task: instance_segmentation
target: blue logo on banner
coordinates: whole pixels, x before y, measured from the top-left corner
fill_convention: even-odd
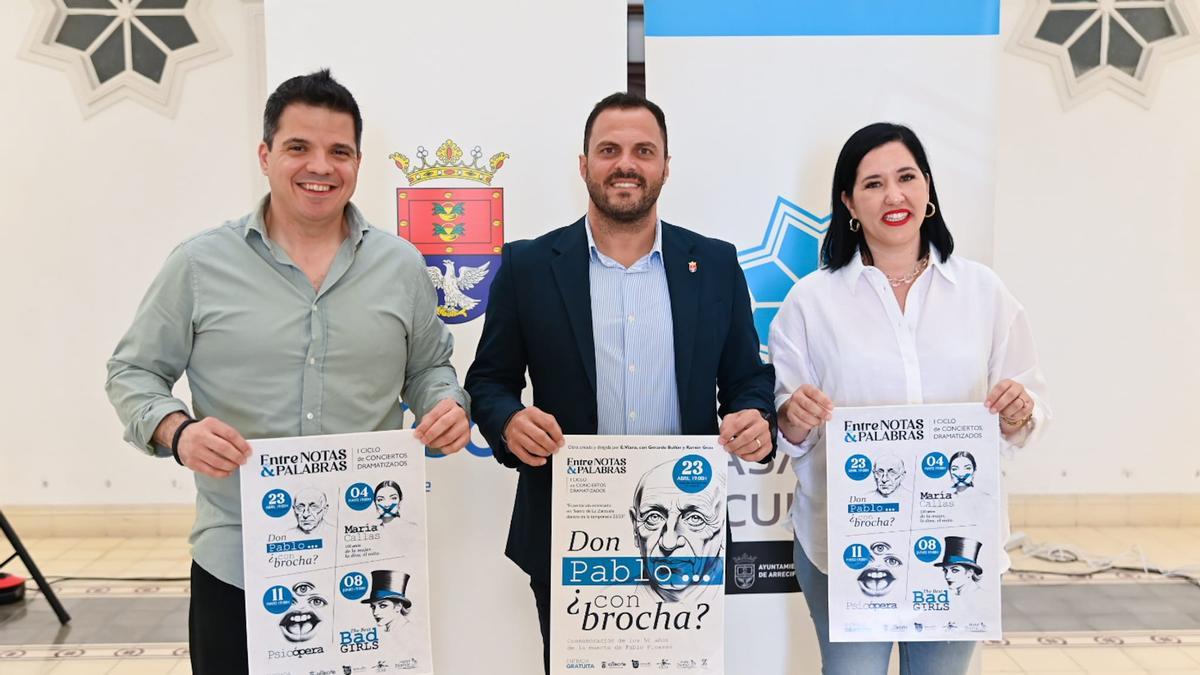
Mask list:
[[[277,585],[268,588],[263,597],[263,604],[265,609],[272,614],[281,614],[287,612],[294,602],[294,598],[291,591],[283,586]]]
[[[311,539],[309,540],[278,542],[270,543],[266,545],[266,552],[270,554],[275,553],[279,553],[309,550],[314,550],[323,548],[323,543],[321,539]]]
[[[848,477],[853,480],[858,481],[864,480],[871,475],[872,467],[871,460],[866,456],[859,453],[848,458],[845,464],[845,472]]]
[[[372,489],[368,484],[359,482],[348,487],[345,494],[345,500],[348,507],[356,511],[362,511],[370,507],[374,499],[374,494]]]
[[[343,575],[339,588],[341,595],[347,599],[352,601],[357,600],[366,595],[368,588],[368,581],[366,575],[360,572],[351,572]]]
[[[262,506],[264,513],[270,517],[275,518],[281,517],[290,511],[292,504],[290,496],[287,492],[281,489],[274,489],[267,492],[262,499]]]
[[[924,536],[917,540],[914,546],[914,554],[920,561],[928,563],[937,559],[941,556],[942,550],[941,543],[937,538],[930,536]]]
[[[949,466],[948,458],[943,454],[939,452],[933,452],[926,455],[923,459],[921,464],[923,473],[928,477],[933,479],[937,479],[943,477],[947,473]]]
[[[562,560],[562,583],[566,586],[631,586],[655,583],[665,586],[694,585],[724,585],[724,557],[693,556],[689,557],[567,557]]]
[[[695,454],[682,457],[675,464],[673,470],[673,481],[677,488],[686,493],[690,494],[700,492],[711,483],[713,475],[711,466],[707,459]]]
[[[887,503],[861,504],[854,504],[848,505],[848,513],[857,514],[899,512],[899,502],[889,502]]]
[[[783,301],[797,280],[818,268],[820,240],[827,230],[831,216],[820,217],[796,205],[782,197],[777,197],[762,243],[738,252],[739,263],[743,269],[749,289],[754,322],[760,341],[760,355],[766,360],[769,328]]]
[[[871,552],[867,546],[860,544],[852,544],[845,549],[843,556],[843,560],[847,567],[856,570],[864,568],[871,561]]]

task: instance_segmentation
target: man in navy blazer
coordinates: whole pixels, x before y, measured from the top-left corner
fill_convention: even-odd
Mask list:
[[[549,463],[563,443],[563,434],[717,434],[727,450],[747,461],[768,461],[774,452],[773,367],[761,362],[746,283],[732,245],[659,221],[655,203],[669,172],[665,116],[658,106],[639,96],[618,92],[598,102],[586,122],[580,170],[591,197],[586,218],[537,238],[506,244],[490,294],[483,332],[465,386],[472,398],[472,415],[499,462],[520,472],[505,554],[531,576],[549,673],[549,627],[551,473]],[[533,390],[533,407],[521,403],[527,369]]]

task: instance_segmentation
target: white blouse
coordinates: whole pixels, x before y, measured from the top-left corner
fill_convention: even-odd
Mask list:
[[[863,406],[984,401],[991,388],[1001,380],[1012,379],[1025,386],[1034,403],[1034,419],[1011,439],[1002,441],[1002,450],[1025,446],[1042,432],[1051,414],[1044,399],[1046,390],[1025,311],[989,267],[955,256],[945,263],[931,250],[929,268],[912,284],[903,313],[882,270],[864,265],[858,255],[839,271],[819,270],[804,277],[792,288],[770,328],[769,352],[776,371],[775,402],[778,408],[802,385],[810,383],[826,393],[836,406]],[[796,537],[815,566],[827,574],[826,451],[824,425],[819,425],[797,446],[779,434],[779,449],[789,455],[798,480],[791,516]],[[1007,496],[1001,504],[1002,540],[1008,539]],[[1003,555],[1003,571],[1010,565]]]

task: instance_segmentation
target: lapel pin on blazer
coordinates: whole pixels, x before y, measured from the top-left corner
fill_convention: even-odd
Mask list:
[[[690,273],[695,273],[698,268],[698,263],[694,260],[688,262],[688,269]]]

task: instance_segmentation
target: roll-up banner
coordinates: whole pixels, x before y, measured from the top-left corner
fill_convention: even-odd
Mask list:
[[[1000,0],[854,0],[759,0],[737,4],[720,0],[646,0],[645,9],[647,95],[665,109],[670,137],[671,176],[662,194],[660,213],[665,219],[736,244],[749,285],[764,358],[769,325],[794,282],[817,267],[820,242],[830,223],[832,170],[843,142],[856,130],[875,121],[891,121],[911,126],[926,147],[946,219],[956,241],[956,254],[991,263],[994,192],[994,129]],[[729,672],[808,673],[818,663],[806,609],[795,590],[788,514],[796,478],[782,455],[769,466],[731,465],[727,592],[744,594],[727,602]]]
[[[267,0],[267,92],[289,77],[325,67],[356,96],[364,119],[362,162],[354,202],[375,226],[412,241],[441,281],[438,312],[455,336],[454,364],[461,379],[473,358],[503,242],[534,237],[578,219],[586,209],[587,192],[578,173],[584,122],[595,101],[626,86],[626,3],[618,2],[448,0],[436,2],[394,2],[382,0]],[[497,464],[477,429],[467,449],[451,457],[430,456],[427,461],[431,621],[436,672],[526,675],[542,671],[541,641],[529,578],[503,555],[517,474]]]

